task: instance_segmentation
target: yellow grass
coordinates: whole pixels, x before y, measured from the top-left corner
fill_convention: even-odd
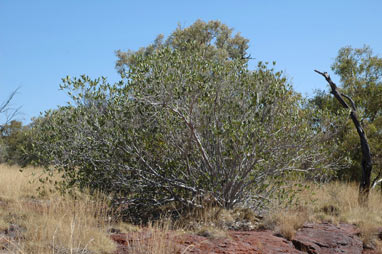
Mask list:
[[[68,196],[64,197],[55,193],[47,193],[41,197],[36,189],[40,183],[36,181],[36,177],[32,173],[40,174],[42,169],[26,168],[21,174],[18,167],[12,167],[0,164],[0,230],[3,234],[0,248],[1,247],[12,252],[9,253],[31,254],[35,253],[37,254],[54,253],[58,254],[71,253],[113,253],[116,247],[107,234],[107,228],[109,227],[108,218],[106,212],[106,203],[104,199],[100,197],[95,198],[84,194],[79,194],[76,200]],[[17,237],[7,237],[12,234],[4,234],[7,230]]]
[[[41,184],[37,179],[42,170],[37,168],[27,168],[21,173],[18,167],[0,165],[0,249],[8,250],[8,253],[27,254],[56,254],[115,253],[116,245],[110,238],[108,231],[111,227],[116,228],[124,232],[142,231],[143,228],[120,222],[111,222],[110,215],[108,211],[106,198],[101,195],[96,197],[85,194],[77,194],[75,199],[71,196],[63,196],[54,192],[45,192],[42,197],[36,188]],[[378,240],[377,234],[382,228],[382,194],[378,191],[371,191],[368,206],[364,207],[358,204],[358,185],[351,183],[334,182],[322,185],[311,184],[310,188],[298,193],[296,203],[286,208],[279,203],[275,203],[263,220],[259,222],[257,217],[250,209],[242,209],[226,210],[211,206],[204,210],[197,210],[175,222],[164,220],[143,229],[150,236],[131,244],[130,254],[148,253],[153,254],[180,253],[174,243],[168,241],[168,233],[175,234],[173,230],[181,228],[213,239],[227,236],[226,231],[234,225],[242,225],[238,222],[250,223],[244,225],[255,225],[259,223],[261,227],[274,229],[288,239],[292,239],[299,228],[306,222],[316,222],[349,223],[358,226],[362,239],[365,243],[375,245],[377,250],[382,252],[382,242]],[[44,183],[48,190],[52,186]]]
[[[327,222],[336,224],[341,223],[347,223],[356,225],[359,228],[362,240],[366,243],[374,242],[377,245],[379,245],[377,237],[378,230],[382,228],[382,195],[380,191],[373,190],[370,194],[369,199],[368,206],[360,206],[358,203],[358,185],[354,183],[348,183],[335,182],[322,185],[311,184],[309,189],[305,190],[298,194],[296,204],[288,208],[278,207],[273,207],[273,212],[267,215],[265,220],[263,221],[263,225],[276,229],[285,237],[289,239],[293,238],[296,231],[306,222]]]
[[[150,224],[146,229],[145,227],[144,233],[136,240],[130,243],[129,249],[129,253],[136,254],[177,254],[181,251],[175,243],[175,242],[170,239],[170,234],[175,234],[175,232],[170,232],[169,228],[171,227],[168,220],[163,221]]]

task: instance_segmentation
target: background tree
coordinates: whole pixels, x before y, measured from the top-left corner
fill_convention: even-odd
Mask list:
[[[374,171],[374,178],[380,175],[382,164],[382,148],[380,140],[382,139],[382,59],[373,53],[369,46],[365,46],[362,48],[358,48],[345,47],[339,50],[338,54],[332,67],[334,73],[340,76],[340,89],[354,100],[357,108],[357,113],[368,136],[368,139],[373,157]],[[338,157],[342,154],[346,156],[349,166],[338,172],[340,178],[359,181],[361,177],[360,163],[362,154],[357,131],[353,128],[350,118],[347,123],[342,129],[339,136],[341,145],[339,146]],[[335,104],[335,99],[331,98],[329,94],[322,91],[315,96],[312,102],[321,108],[328,110],[334,114],[338,114],[338,108]]]
[[[347,110],[349,110],[349,114],[355,128],[360,139],[361,150],[362,156],[361,160],[362,172],[362,178],[360,179],[359,196],[359,202],[364,205],[367,204],[369,194],[371,185],[371,174],[373,165],[372,160],[369,143],[366,134],[360,121],[356,113],[356,107],[354,102],[351,97],[343,93],[339,90],[337,86],[331,79],[328,73],[324,72],[324,73],[316,70],[314,71],[323,76],[329,84],[331,88],[331,93],[341,105],[341,106]]]
[[[3,133],[3,132],[5,128],[12,119],[16,116],[19,111],[20,108],[16,108],[12,107],[11,103],[18,90],[19,89],[15,89],[7,98],[4,102],[0,104],[0,118],[2,122],[0,124],[0,134]],[[7,161],[7,156],[9,156],[8,151],[8,147],[6,143],[0,136],[0,162],[3,162]]]
[[[3,126],[0,135],[0,137],[4,146],[4,153],[2,158],[2,162],[5,162],[11,164],[18,164],[22,166],[25,166],[30,163],[32,158],[30,154],[31,149],[31,145],[30,126],[23,126],[21,121],[13,120]]]
[[[4,102],[0,104],[0,114],[2,121],[2,122],[0,125],[0,130],[4,125],[8,123],[16,116],[20,109],[20,107],[16,108],[12,107],[11,103],[14,97],[18,91],[20,89],[15,89],[7,98]]]

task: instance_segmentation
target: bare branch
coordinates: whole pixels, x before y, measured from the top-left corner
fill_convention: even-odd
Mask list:
[[[0,113],[4,113],[7,110],[10,103],[15,95],[19,89],[18,87],[17,89],[12,92],[9,96],[6,101],[1,104],[0,105]]]
[[[313,70],[324,77],[329,84],[331,88],[331,92],[334,96],[340,103],[343,107],[351,110],[350,115],[351,118],[359,135],[360,139],[362,155],[361,166],[362,164],[362,178],[360,183],[359,192],[360,190],[359,197],[359,202],[362,204],[366,204],[371,184],[372,159],[370,149],[366,135],[356,114],[356,110],[354,101],[350,97],[339,92],[337,87],[335,83],[331,79],[327,72],[321,72],[317,70]],[[343,97],[347,98],[350,102],[352,106],[351,107],[344,101]]]
[[[20,88],[16,88],[8,97],[4,102],[0,104],[0,114],[4,114],[5,121],[4,119],[4,121],[0,127],[5,125],[9,123],[19,112],[21,108],[21,107],[16,108],[12,108],[11,105],[11,103],[15,95],[16,95]]]
[[[171,109],[174,113],[178,114],[185,123],[189,128],[194,138],[198,145],[200,151],[204,160],[212,173],[213,169],[213,168],[211,164],[207,153],[200,140],[200,138],[193,125],[190,121],[188,121],[184,115],[178,110],[174,109],[170,107],[170,111]]]
[[[353,100],[347,95],[343,93],[341,93],[341,95],[349,100],[352,106],[352,108],[355,112],[356,110],[356,106]]]

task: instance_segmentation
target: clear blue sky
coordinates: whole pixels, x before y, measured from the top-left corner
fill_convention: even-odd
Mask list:
[[[0,0],[0,101],[4,100],[8,94],[16,88],[21,87],[13,102],[13,106],[22,106],[22,114],[17,119],[28,123],[33,116],[38,116],[40,112],[65,104],[67,98],[64,92],[58,90],[61,78],[67,75],[74,76],[86,74],[92,77],[105,76],[112,82],[119,80],[114,67],[116,59],[114,51],[118,49],[126,50],[130,49],[135,50],[152,42],[158,34],[169,35],[179,23],[183,26],[190,26],[196,19],[209,20],[220,20],[250,40],[249,53],[258,60],[277,62],[277,68],[285,71],[296,90],[304,94],[311,95],[315,89],[327,87],[324,80],[312,71],[316,68],[328,72],[338,50],[344,46],[361,47],[365,44],[370,45],[376,54],[382,54],[382,0],[323,0],[319,1],[299,0],[254,0],[250,1],[200,0],[123,1],[119,0],[67,0],[63,1],[45,0]]]

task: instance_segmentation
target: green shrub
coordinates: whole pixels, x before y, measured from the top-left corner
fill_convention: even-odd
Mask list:
[[[244,57],[247,40],[237,35],[231,38],[231,30],[219,23],[204,23],[199,21],[189,28],[176,30],[164,44],[159,39],[152,45],[137,52],[118,53],[121,58],[118,66],[123,79],[118,84],[110,85],[105,78],[91,79],[84,75],[79,78],[64,78],[61,88],[67,90],[72,100],[72,104],[47,113],[35,127],[35,149],[45,164],[63,172],[63,189],[75,186],[99,189],[113,195],[113,199],[126,204],[131,215],[155,214],[157,208],[181,209],[203,206],[208,198],[215,205],[228,208],[241,204],[255,208],[263,205],[269,197],[275,193],[280,197],[287,197],[289,191],[280,187],[289,184],[288,180],[303,176],[319,179],[330,175],[334,164],[327,162],[327,151],[323,149],[323,134],[312,126],[311,115],[320,113],[303,107],[301,96],[295,93],[280,72],[276,72],[260,62],[255,70],[250,70]],[[195,34],[206,34],[206,38],[183,39]],[[206,31],[216,31],[210,37]],[[193,33],[198,29],[203,32]]]

